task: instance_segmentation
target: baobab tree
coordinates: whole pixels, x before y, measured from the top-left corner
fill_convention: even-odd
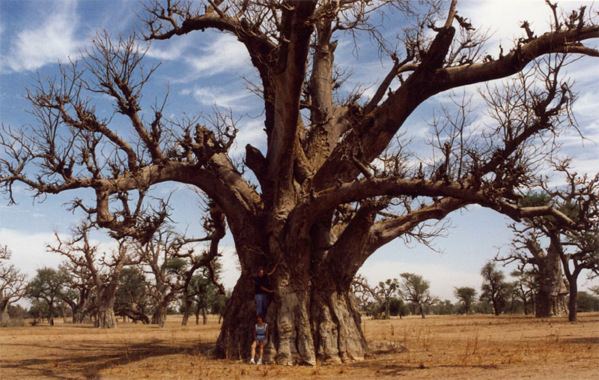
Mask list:
[[[48,245],[48,251],[60,254],[69,260],[71,268],[80,276],[88,277],[93,286],[92,290],[95,296],[95,304],[96,326],[102,328],[116,328],[117,324],[114,312],[114,305],[121,272],[124,267],[137,262],[137,256],[131,252],[128,239],[117,240],[118,247],[111,252],[102,252],[99,246],[93,244],[90,240],[90,233],[94,228],[89,224],[84,222],[73,229],[73,238],[66,241],[57,234],[55,234],[57,245]]]
[[[455,0],[443,7],[410,8],[410,2],[355,0],[279,0],[253,1],[243,0],[194,2],[165,0],[145,2],[145,39],[166,41],[187,34],[210,30],[231,34],[247,50],[257,78],[249,87],[263,101],[264,147],[246,146],[244,164],[236,164],[229,154],[237,133],[234,115],[219,113],[205,120],[188,115],[169,120],[168,101],[148,106],[142,100],[143,89],[158,68],[146,65],[141,45],[132,37],[113,42],[108,35],[100,35],[82,60],[63,67],[59,78],[40,81],[27,95],[39,122],[33,134],[6,126],[3,134],[0,179],[12,200],[13,184],[22,182],[41,195],[88,187],[94,191],[94,206],[85,209],[94,214],[98,224],[124,235],[140,235],[136,219],[121,218],[114,196],[130,191],[151,191],[154,185],[171,181],[194,186],[223,211],[239,257],[241,275],[228,303],[216,353],[227,358],[250,344],[254,311],[251,279],[259,267],[278,268],[270,280],[276,294],[267,314],[273,344],[270,351],[280,363],[360,360],[368,350],[349,285],[359,269],[378,248],[398,238],[426,239],[430,232],[425,226],[469,205],[477,204],[516,218],[549,213],[567,223],[569,218],[550,207],[522,208],[517,201],[551,144],[542,144],[570,123],[571,91],[568,83],[535,59],[553,54],[599,55],[582,42],[599,36],[599,27],[584,8],[562,18],[554,4],[549,4],[555,19],[548,33],[538,34],[527,24],[512,48],[494,55],[485,53],[485,36],[458,13]],[[493,126],[468,125],[461,113],[444,123],[438,119],[429,140],[431,155],[411,153],[409,143],[420,136],[406,136],[407,120],[423,102],[445,91],[517,75],[532,65],[533,69],[484,97],[493,109]],[[366,37],[380,45],[381,57],[391,65],[371,96],[358,89],[348,89],[346,78],[335,63],[335,50],[340,40],[353,42]],[[407,23],[397,39],[401,47],[390,46],[377,24],[380,15],[392,12]],[[90,98],[99,94],[114,101],[115,115],[103,115]]]
[[[550,242],[546,250],[542,248],[541,239],[545,236],[532,225],[518,226],[514,224],[509,226],[514,232],[514,238],[512,242],[512,251],[505,256],[495,259],[507,263],[516,261],[520,272],[525,273],[527,266],[532,266],[529,272],[533,274],[536,286],[535,299],[535,317],[544,318],[555,316],[565,316],[567,312],[566,297],[568,293],[568,287],[565,281],[559,249],[554,242]]]
[[[578,228],[572,229],[551,217],[536,217],[526,218],[519,224],[510,226],[516,233],[513,244],[515,247],[526,248],[513,251],[502,260],[519,262],[522,272],[526,264],[532,264],[535,268],[535,279],[538,286],[536,300],[537,316],[565,315],[567,310],[570,321],[576,321],[576,304],[578,288],[578,277],[584,269],[594,275],[599,274],[599,175],[578,174],[572,169],[570,160],[556,163],[555,172],[564,174],[565,186],[551,187],[544,183],[539,184],[542,192],[521,199],[528,204],[545,205],[551,204],[555,208],[560,210],[576,223]],[[541,245],[542,238],[547,242],[547,248],[543,249]],[[569,284],[564,284],[564,274]],[[566,306],[566,294],[570,295]]]

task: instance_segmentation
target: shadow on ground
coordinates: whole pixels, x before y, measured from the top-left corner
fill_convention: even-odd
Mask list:
[[[137,344],[97,343],[79,343],[76,348],[58,347],[50,343],[27,344],[29,345],[7,343],[3,344],[4,348],[22,346],[28,348],[33,353],[37,351],[44,352],[55,349],[59,354],[42,358],[31,358],[20,360],[2,360],[1,369],[2,378],[12,373],[21,378],[32,378],[49,377],[57,379],[99,379],[101,371],[108,368],[126,365],[149,358],[187,353],[191,355],[208,354],[215,344],[197,344],[186,346],[173,346],[173,342],[164,340],[156,339]]]

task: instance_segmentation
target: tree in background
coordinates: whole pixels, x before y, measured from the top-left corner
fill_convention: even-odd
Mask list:
[[[520,271],[524,271],[525,264],[532,264],[537,290],[535,303],[538,317],[565,314],[565,296],[569,292],[568,313],[570,321],[576,321],[576,304],[578,288],[577,282],[581,271],[586,270],[593,274],[599,274],[599,173],[594,176],[580,175],[573,170],[569,159],[555,164],[555,171],[563,175],[566,185],[552,188],[542,181],[539,185],[543,192],[528,195],[520,201],[527,206],[551,206],[568,216],[574,225],[561,223],[561,220],[547,216],[542,216],[525,218],[520,224],[511,226],[516,233],[513,245],[516,249],[502,261],[519,261]],[[541,239],[548,241],[547,250],[541,249]],[[568,281],[568,288],[563,282],[564,273]]]
[[[544,218],[544,224],[547,234],[558,250],[569,286],[568,318],[573,322],[577,320],[578,277],[584,269],[594,276],[599,275],[599,173],[592,178],[586,175],[579,175],[571,170],[567,161],[556,168],[566,174],[567,186],[565,190],[549,192],[557,201],[558,207],[562,208],[580,227],[576,229],[565,228],[559,223],[555,223],[562,228],[561,235],[558,228],[552,227],[553,220],[549,218]]]
[[[526,316],[532,311],[534,312],[535,308],[535,294],[537,294],[537,285],[533,274],[528,271],[523,272],[519,270],[513,270],[510,275],[516,279],[514,283],[514,290],[515,294],[519,299],[522,304],[523,311]]]
[[[375,290],[375,292],[380,303],[383,311],[384,318],[387,319],[390,317],[390,310],[391,302],[395,295],[399,289],[399,283],[397,279],[388,279],[385,281],[381,281]]]
[[[64,263],[59,266],[59,270],[62,270],[69,274],[65,288],[61,295],[61,302],[70,308],[72,319],[72,323],[82,323],[89,311],[91,299],[94,296],[93,291],[93,285],[89,278],[84,278],[78,277],[77,269],[73,269],[72,263]]]
[[[454,294],[455,296],[461,304],[459,309],[458,309],[461,313],[465,314],[469,314],[472,309],[476,296],[476,290],[471,287],[455,287],[454,290]]]
[[[397,298],[399,286],[398,279],[389,279],[382,281],[375,287],[370,286],[366,278],[358,274],[352,283],[352,289],[357,301],[359,309],[364,311],[367,315],[371,316],[375,319],[387,319],[392,315],[400,315],[400,317],[407,314],[407,308],[401,299]]]
[[[481,294],[480,298],[492,304],[493,310],[496,316],[500,315],[503,311],[506,304],[508,287],[505,281],[505,276],[503,272],[497,269],[495,263],[491,261],[484,265],[481,271],[481,275],[483,278],[483,283],[481,289]]]
[[[422,318],[425,318],[424,308],[432,304],[437,301],[437,298],[431,295],[429,290],[430,286],[430,281],[424,280],[422,276],[410,273],[402,273],[398,289],[400,296],[405,302],[411,302],[416,305]]]
[[[551,54],[599,55],[581,43],[599,36],[599,27],[585,10],[563,16],[552,3],[553,24],[547,33],[537,33],[525,22],[523,36],[514,41],[515,46],[492,56],[483,45],[488,38],[458,14],[456,0],[440,8],[436,2],[382,1],[372,6],[369,0],[208,1],[204,3],[158,0],[144,4],[145,39],[161,41],[200,31],[217,30],[234,36],[247,51],[257,77],[250,85],[263,103],[265,139],[262,150],[247,144],[244,167],[237,166],[229,154],[237,133],[236,115],[222,112],[206,119],[182,115],[169,120],[168,101],[148,105],[141,96],[157,67],[144,66],[144,52],[133,38],[112,42],[107,34],[99,36],[84,59],[62,67],[59,78],[41,81],[27,95],[39,120],[34,133],[5,127],[0,141],[5,151],[0,161],[0,179],[12,200],[13,184],[24,183],[40,195],[84,188],[94,189],[94,206],[84,208],[95,215],[99,225],[120,234],[146,239],[157,225],[123,217],[113,202],[127,192],[145,193],[157,184],[172,181],[197,187],[222,209],[233,237],[242,272],[231,297],[215,353],[226,358],[237,354],[238,347],[250,346],[253,315],[251,277],[259,267],[279,267],[271,280],[277,295],[269,310],[276,360],[282,363],[361,360],[368,351],[350,289],[355,273],[376,250],[397,238],[427,240],[436,221],[468,205],[478,204],[516,218],[547,213],[566,219],[549,207],[528,209],[518,206],[519,193],[539,171],[536,166],[554,146],[544,143],[570,123],[571,88],[536,58]],[[518,77],[508,86],[493,89],[484,97],[492,109],[493,126],[485,126],[482,133],[464,117],[465,103],[445,122],[437,120],[428,139],[404,134],[409,117],[427,100],[442,92],[513,76]],[[373,86],[374,94],[352,87],[335,60],[335,48],[347,40],[358,52],[364,39],[374,42],[391,69]],[[105,113],[91,100],[112,99],[117,114]],[[387,20],[401,21],[397,36],[385,36]],[[431,142],[431,155],[415,153],[411,146]],[[533,71],[521,74],[532,63]]]
[[[7,310],[11,303],[15,302],[22,298],[25,294],[26,286],[26,275],[22,273],[13,265],[8,265],[8,260],[10,260],[12,254],[10,250],[7,246],[0,246],[0,326],[4,325],[7,314]]]
[[[225,216],[221,209],[213,202],[207,202],[206,216],[203,217],[203,227],[207,237],[199,239],[184,239],[180,241],[181,245],[197,242],[210,242],[201,255],[195,255],[195,250],[191,249],[186,252],[179,251],[177,256],[186,258],[189,262],[189,266],[185,274],[184,284],[182,290],[183,314],[182,325],[186,325],[192,307],[195,303],[196,312],[203,312],[204,323],[206,323],[206,311],[209,306],[223,301],[226,294],[224,287],[220,282],[221,263],[217,260],[222,256],[219,250],[219,243],[226,234],[226,225]],[[202,274],[198,277],[194,274],[199,268]],[[219,316],[219,324],[222,314],[221,310],[217,307]],[[198,321],[198,314],[196,314],[196,324]]]
[[[545,250],[540,243],[545,234],[534,223],[522,223],[509,225],[514,234],[511,251],[507,255],[495,260],[507,263],[516,262],[521,273],[529,273],[533,276],[535,284],[535,317],[544,318],[555,316],[564,316],[567,312],[567,300],[568,288],[564,276],[560,254],[554,240],[549,242],[549,246]],[[528,205],[542,205],[549,203],[549,196],[541,193],[530,193],[520,201]]]
[[[130,266],[122,269],[119,279],[119,284],[116,291],[114,310],[116,315],[127,317],[136,322],[140,321],[145,324],[149,324],[150,320],[147,314],[150,304],[148,292],[149,284],[147,284],[145,276],[139,266]]]
[[[84,222],[73,229],[73,238],[67,241],[63,241],[58,234],[54,234],[58,243],[56,246],[48,245],[48,251],[62,255],[68,259],[79,275],[88,278],[93,285],[93,303],[96,326],[102,328],[116,328],[116,319],[114,313],[114,305],[121,272],[125,265],[137,262],[136,254],[130,250],[130,242],[125,238],[118,240],[118,247],[110,252],[101,252],[99,246],[92,244],[89,235],[94,228],[91,224]]]
[[[593,294],[587,293],[589,292],[580,291],[578,294],[577,307],[577,311],[584,312],[594,312],[599,311],[599,297]]]
[[[35,277],[27,284],[27,297],[40,303],[45,306],[37,308],[44,313],[42,316],[47,318],[51,326],[54,326],[55,307],[65,289],[65,285],[68,281],[68,274],[63,270],[58,270],[47,267],[37,269]]]

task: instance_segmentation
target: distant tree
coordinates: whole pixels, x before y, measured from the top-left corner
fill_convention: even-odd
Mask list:
[[[503,257],[497,257],[496,260],[507,263],[514,262],[518,263],[518,270],[523,273],[530,272],[535,282],[535,315],[539,318],[543,318],[566,315],[567,311],[566,297],[568,293],[568,288],[565,281],[559,249],[556,245],[556,240],[549,239],[549,244],[547,248],[543,248],[541,242],[545,235],[539,225],[531,220],[520,224],[511,224],[510,229],[515,233],[511,245],[511,251]],[[550,195],[542,193],[529,193],[519,201],[528,206],[536,206],[545,205],[550,202]]]
[[[197,239],[189,238],[174,230],[173,225],[165,224],[156,229],[146,242],[137,242],[136,247],[144,273],[150,277],[148,281],[149,287],[149,296],[154,300],[151,323],[164,327],[166,322],[167,312],[170,304],[178,297],[185,294],[185,290],[189,285],[194,273],[199,267],[211,265],[218,255],[218,248],[213,256],[211,252],[198,256],[194,254],[194,248],[189,248],[190,244],[205,240],[210,238]],[[222,236],[217,239],[216,248]]]
[[[365,311],[375,319],[388,319],[391,314],[391,304],[398,293],[399,287],[399,283],[397,279],[389,279],[382,281],[376,286],[372,286],[368,283],[367,279],[360,275],[359,275],[354,278],[352,285],[353,292],[359,304],[361,309]]]
[[[364,276],[360,275],[356,275],[352,281],[351,288],[351,292],[353,295],[357,305],[358,309],[363,312],[367,315],[372,315],[373,310],[375,302],[377,297],[375,287],[371,286],[368,281]]]
[[[430,283],[421,276],[416,274],[408,273],[402,273],[398,288],[401,298],[405,301],[414,303],[418,308],[418,310],[422,318],[425,318],[424,307],[433,303],[438,299],[432,296],[429,291]]]
[[[459,310],[465,314],[469,314],[472,309],[473,304],[475,300],[476,294],[476,290],[471,287],[455,287],[454,290],[454,294],[455,296],[461,304]]]
[[[36,275],[27,285],[27,296],[31,299],[36,300],[47,306],[45,317],[47,317],[50,324],[52,327],[54,324],[55,308],[57,303],[60,299],[65,289],[65,285],[68,281],[68,274],[63,270],[57,270],[47,267],[45,267],[37,270]]]
[[[581,291],[578,294],[577,311],[582,312],[594,312],[599,311],[599,297],[594,295],[587,292]]]
[[[87,268],[69,260],[65,260],[60,266],[59,269],[63,270],[69,274],[66,285],[66,289],[61,296],[61,300],[67,304],[71,310],[73,323],[82,323],[94,308],[92,304],[92,300],[95,296],[95,286],[91,274]]]
[[[7,315],[7,310],[11,303],[15,302],[22,298],[25,294],[26,286],[26,275],[22,273],[12,264],[8,265],[8,260],[10,260],[12,253],[7,246],[0,246],[0,326],[2,326]]]
[[[58,243],[56,246],[48,245],[48,251],[60,254],[68,259],[77,272],[84,278],[88,278],[93,286],[96,321],[97,328],[116,328],[116,319],[114,313],[114,304],[119,282],[120,274],[124,266],[136,262],[136,255],[130,248],[129,240],[125,238],[117,240],[118,248],[108,252],[100,252],[100,247],[91,243],[90,234],[94,229],[92,224],[84,222],[73,228],[73,238],[64,242],[58,234],[54,234]]]
[[[31,299],[31,305],[28,311],[29,316],[34,319],[33,325],[44,322],[42,321],[47,318],[49,321],[49,309],[48,305],[45,301],[36,299]]]
[[[455,305],[453,305],[451,301],[446,299],[442,301],[438,300],[432,304],[430,308],[431,308],[432,313],[436,315],[449,315],[454,314],[455,310]]]
[[[523,311],[526,316],[528,313],[535,310],[535,299],[536,289],[537,285],[533,274],[527,271],[523,272],[519,270],[513,270],[510,275],[516,279],[514,283],[514,291],[516,296],[522,304]]]
[[[389,311],[391,316],[399,316],[401,319],[404,316],[409,314],[409,309],[408,307],[401,298],[396,297],[392,297],[389,302]]]
[[[519,226],[512,228],[517,231],[516,240],[524,243],[530,252],[531,256],[513,254],[510,258],[516,258],[522,263],[530,262],[536,264],[537,272],[538,292],[536,301],[537,315],[546,316],[550,313],[549,307],[559,301],[560,295],[565,301],[565,296],[569,291],[568,310],[569,321],[575,321],[577,309],[578,278],[584,269],[594,275],[599,274],[599,173],[593,176],[577,174],[572,168],[569,159],[554,164],[555,172],[563,175],[566,185],[554,188],[543,182],[539,183],[542,192],[525,197],[519,201],[526,206],[547,207],[548,205],[569,218],[575,224],[563,223],[562,219],[549,216],[526,217]],[[542,250],[539,242],[541,238],[550,241],[546,252]],[[569,287],[565,289],[562,272],[567,277]]]
[[[194,248],[186,251],[179,249],[177,256],[188,260],[189,264],[184,276],[184,283],[182,289],[183,314],[182,325],[186,325],[192,307],[195,303],[196,312],[203,311],[204,321],[206,322],[207,308],[217,302],[221,302],[226,292],[219,280],[221,265],[218,260],[221,255],[219,251],[219,243],[226,234],[226,225],[225,216],[221,209],[213,202],[207,202],[206,216],[203,217],[203,228],[206,233],[206,237],[199,239],[191,239],[185,238],[180,241],[180,245],[198,242],[210,242],[201,255],[196,255]],[[198,269],[202,270],[198,278],[195,274]],[[196,313],[196,323],[198,317]]]
[[[119,279],[119,283],[115,297],[115,301],[114,310],[116,315],[127,317],[135,322],[140,321],[145,324],[149,324],[150,320],[146,313],[150,302],[148,298],[148,285],[144,274],[138,266],[129,266],[122,269]]]
[[[376,298],[380,301],[384,315],[384,318],[387,319],[390,317],[390,309],[391,301],[394,295],[398,292],[399,288],[399,283],[397,279],[388,279],[379,283],[375,291],[378,297]]]
[[[505,281],[505,276],[503,272],[497,269],[495,263],[489,262],[481,269],[481,274],[483,278],[483,282],[481,290],[481,294],[480,298],[487,301],[492,305],[494,313],[497,316],[501,314],[506,304],[507,291],[508,291],[507,285]]]

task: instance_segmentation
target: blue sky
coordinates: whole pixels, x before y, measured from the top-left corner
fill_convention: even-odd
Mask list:
[[[56,73],[59,61],[77,60],[98,30],[106,29],[114,36],[128,34],[138,26],[136,12],[140,12],[139,2],[135,0],[81,0],[55,1],[33,0],[0,0],[0,120],[6,125],[19,126],[34,123],[24,98],[26,86],[31,86],[36,76],[51,76]],[[162,62],[143,98],[149,104],[161,99],[168,84],[170,96],[168,110],[170,116],[203,112],[208,116],[215,105],[232,109],[239,118],[240,133],[233,154],[239,158],[246,143],[263,148],[260,100],[246,90],[246,83],[238,79],[254,75],[248,57],[241,44],[228,35],[215,33],[195,33],[171,41],[153,43],[146,55],[150,63]],[[459,286],[481,287],[480,268],[510,241],[507,218],[479,207],[472,207],[466,211],[451,216],[453,228],[447,231],[446,237],[437,239],[434,244],[445,253],[439,254],[421,246],[407,247],[399,240],[383,248],[367,261],[361,272],[373,283],[407,272],[418,273],[431,282],[432,293],[444,299],[453,299],[453,288]],[[78,219],[64,210],[64,203],[76,196],[73,192],[34,201],[21,185],[17,205],[7,206],[6,198],[0,201],[0,243],[9,245],[13,252],[12,263],[31,275],[38,267],[58,264],[60,258],[45,252],[45,245],[54,242],[53,232],[65,234]],[[546,31],[550,13],[543,1],[471,1],[459,2],[458,11],[476,26],[493,33],[488,45],[488,52],[496,53],[500,43],[507,49],[520,33],[519,25],[523,19],[529,20],[538,34]],[[599,72],[596,60],[587,58],[570,67],[570,75],[576,82],[579,99],[575,107],[579,123],[588,140],[583,143],[576,133],[567,133],[560,137],[565,152],[573,157],[579,171],[594,173],[599,166],[599,110],[596,103],[599,98]],[[336,54],[339,63],[351,69],[354,74],[348,83],[370,85],[385,75],[388,64],[366,45],[361,46],[358,57],[350,43],[341,41]],[[166,194],[176,189],[174,200],[175,219],[182,229],[199,230],[200,204],[192,190],[175,184],[167,184],[154,190],[159,194]],[[448,101],[450,94],[440,94],[409,119],[409,131],[426,131],[432,107]],[[234,263],[232,241],[225,242],[225,281],[227,288],[234,285],[237,273]],[[566,9],[577,8],[581,2],[561,2]],[[85,190],[75,194],[80,197],[91,196]],[[471,87],[466,92],[474,94],[476,89]]]

